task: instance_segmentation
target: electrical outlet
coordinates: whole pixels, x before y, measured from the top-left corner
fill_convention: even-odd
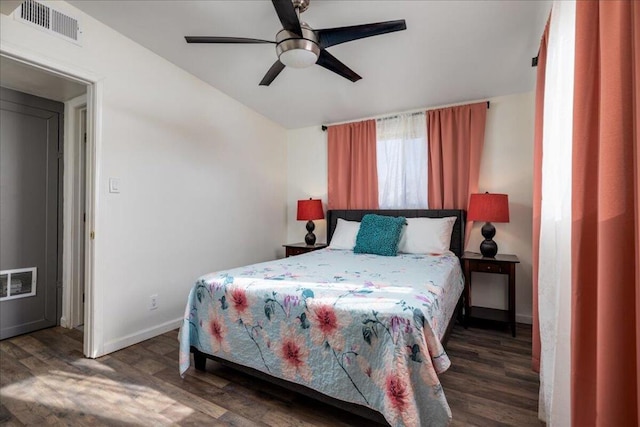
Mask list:
[[[154,310],[158,308],[158,295],[156,294],[150,296],[149,309],[150,310]]]

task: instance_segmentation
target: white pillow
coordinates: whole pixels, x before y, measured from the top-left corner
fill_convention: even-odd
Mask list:
[[[407,218],[407,225],[404,227],[398,247],[398,251],[404,253],[420,254],[437,253],[444,253],[449,251],[451,236],[456,217],[445,217],[443,218]]]
[[[360,222],[354,221],[347,221],[341,218],[338,218],[336,227],[332,236],[329,247],[333,249],[340,249],[353,250],[356,243],[356,239],[360,226]]]

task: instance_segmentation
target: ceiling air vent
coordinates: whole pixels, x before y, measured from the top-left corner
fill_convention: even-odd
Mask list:
[[[34,0],[25,0],[14,13],[14,18],[18,20],[29,24],[35,27],[79,45],[81,33],[78,20],[66,14]]]

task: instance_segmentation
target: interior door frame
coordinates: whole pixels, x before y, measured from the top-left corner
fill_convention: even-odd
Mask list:
[[[96,281],[95,257],[96,253],[95,243],[96,227],[99,217],[99,207],[98,203],[100,192],[99,184],[100,176],[99,160],[101,155],[103,92],[103,78],[90,71],[58,62],[53,59],[11,43],[3,43],[0,47],[0,55],[21,63],[87,86],[86,102],[87,112],[86,181],[86,224],[85,259],[85,320],[83,346],[84,355],[93,358],[103,355],[104,342],[103,289]],[[63,214],[63,229],[67,230],[73,225],[72,209],[65,208]],[[72,255],[69,251],[63,251],[63,273],[71,270],[73,262]],[[65,136],[64,143],[65,166],[64,171],[66,181],[73,162],[67,162],[68,148],[69,139]],[[70,283],[66,282],[63,275],[63,294],[68,294],[71,290]],[[63,247],[69,247],[69,233],[63,232]],[[63,198],[68,201],[70,188],[65,185]],[[63,313],[66,308],[63,297]]]
[[[86,315],[82,301],[85,290],[84,263],[86,256],[84,248],[87,242],[88,230],[83,215],[86,211],[86,192],[84,184],[87,179],[85,168],[85,175],[81,176],[82,169],[80,164],[86,164],[87,156],[84,147],[84,136],[87,132],[82,116],[83,112],[87,110],[87,95],[84,94],[65,102],[65,142],[64,159],[65,163],[64,174],[64,206],[63,217],[68,220],[63,228],[63,254],[69,254],[67,268],[63,268],[63,281],[64,285],[62,315],[60,321],[61,327],[74,328],[85,323]]]

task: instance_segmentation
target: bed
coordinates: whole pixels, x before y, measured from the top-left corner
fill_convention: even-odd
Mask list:
[[[458,210],[331,210],[326,213],[329,248],[287,258],[209,274],[201,277],[190,291],[180,334],[180,374],[190,367],[192,352],[196,369],[203,370],[208,358],[381,423],[400,426],[447,425],[451,419],[451,413],[438,377],[450,364],[443,345],[460,310],[463,281],[459,258],[463,251],[465,212]],[[450,218],[453,223],[448,251],[437,254],[400,253],[395,256],[384,256],[332,248],[332,240],[340,222],[360,221],[371,213],[387,217],[426,218]]]

